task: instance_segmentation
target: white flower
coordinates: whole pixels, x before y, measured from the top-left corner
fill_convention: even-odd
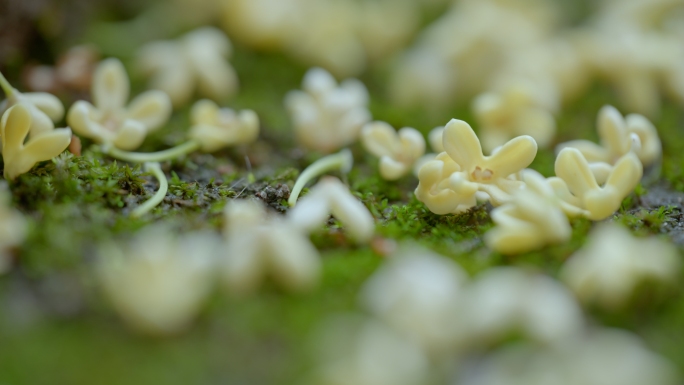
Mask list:
[[[133,150],[141,145],[146,135],[162,126],[168,119],[171,113],[171,103],[168,96],[160,91],[148,91],[138,96],[126,107],[125,105],[129,96],[129,79],[121,62],[116,59],[106,59],[99,64],[94,75],[91,92],[93,104],[83,101],[76,102],[70,109],[67,117],[67,121],[72,129],[78,134],[89,138],[101,144],[110,145],[123,150]]]
[[[485,234],[485,240],[488,246],[493,249],[505,254],[516,254],[539,249],[549,244],[558,244],[566,242],[571,238],[572,230],[562,206],[568,206],[568,210],[582,212],[559,199],[544,177],[535,171],[527,169],[523,170],[522,177],[525,187],[513,194],[513,199],[508,203],[494,209],[491,213],[491,217],[496,226]]]
[[[598,112],[597,127],[600,140],[600,146],[588,140],[576,140],[563,143],[558,146],[558,150],[568,147],[577,148],[590,163],[602,162],[613,165],[622,157],[631,151],[635,152],[644,166],[649,166],[658,160],[662,153],[662,145],[657,130],[649,120],[640,114],[630,114],[624,118],[616,108],[606,105]]]
[[[462,315],[458,306],[458,299],[467,280],[467,275],[456,263],[437,254],[413,246],[396,254],[365,283],[361,293],[361,302],[369,312],[427,349],[442,351],[448,349],[454,343],[455,335],[453,326]]]
[[[410,171],[413,165],[425,153],[425,141],[421,133],[414,129],[409,127],[404,127],[397,132],[393,127],[384,122],[376,121],[365,125],[362,130],[361,135],[361,141],[366,150],[380,159],[380,175],[387,180],[395,180],[400,178]]]
[[[139,65],[145,73],[153,75],[150,84],[150,88],[162,90],[169,95],[174,105],[179,106],[185,105],[192,97],[196,88],[200,95],[217,100],[222,100],[236,93],[238,89],[238,80],[236,72],[227,60],[232,52],[232,46],[230,41],[222,31],[212,27],[205,27],[193,31],[174,41],[160,41],[147,44],[139,52]]]
[[[6,94],[6,99],[0,105],[0,116],[13,106],[21,104],[28,108],[31,115],[31,122],[30,135],[37,135],[54,130],[54,122],[60,121],[64,115],[64,108],[60,100],[55,96],[51,94],[42,92],[28,93],[21,93],[12,87],[6,80],[2,74],[0,74],[0,85]]]
[[[173,237],[164,226],[144,230],[133,239],[123,244],[110,242],[100,247],[97,269],[98,277],[103,290],[121,316],[130,326],[139,331],[152,334],[172,334],[187,328],[199,310],[202,303],[213,287],[213,255],[216,244],[214,235],[194,233]]]
[[[618,210],[624,198],[634,190],[643,175],[643,168],[638,158],[633,152],[629,152],[618,160],[605,177],[605,183],[600,182],[587,161],[579,150],[570,146],[560,151],[555,163],[555,170],[557,177],[563,180],[564,184],[554,184],[558,188],[555,193],[562,199],[568,203],[586,211],[585,216],[589,219],[597,221],[605,219]]]
[[[318,364],[314,372],[312,383],[323,385],[422,385],[427,383],[430,371],[430,363],[424,352],[418,346],[387,327],[376,321],[360,319],[357,317],[347,316],[335,318],[327,323],[315,336],[317,341],[315,354]]]
[[[9,270],[11,263],[10,258],[9,249],[19,246],[23,242],[26,237],[27,229],[27,222],[22,214],[11,206],[10,195],[6,185],[0,189],[0,274]]]
[[[503,338],[514,332],[521,332],[530,339],[550,344],[570,340],[582,330],[584,321],[581,310],[570,292],[561,284],[546,276],[531,274],[515,268],[493,268],[477,277],[465,290],[462,296],[463,302],[461,306],[462,322],[454,326],[460,328],[465,346],[486,346]]]
[[[556,130],[555,120],[552,113],[546,108],[538,103],[535,99],[533,90],[520,84],[514,84],[498,92],[490,92],[482,94],[473,101],[473,109],[475,116],[482,131],[480,135],[485,150],[490,152],[502,145],[512,138],[521,135],[529,135],[534,138],[538,145],[542,147],[548,146],[554,137]]]
[[[281,49],[287,46],[288,42],[292,40],[295,33],[299,26],[302,19],[300,0],[233,0],[224,3],[223,24],[231,37],[248,46],[263,50]]]
[[[445,152],[443,142],[444,126],[439,126],[431,130],[428,136],[428,141],[432,150],[437,153]]]
[[[355,79],[347,79],[338,86],[334,78],[327,72],[320,68],[313,68],[306,73],[303,82],[303,91],[291,91],[286,95],[285,104],[290,114],[298,141],[308,149],[329,153],[356,141],[363,125],[371,120],[371,115],[367,107],[368,101],[368,93],[363,83]]]
[[[372,215],[362,202],[352,195],[348,188],[338,178],[326,177],[316,184],[306,196],[299,201],[295,207],[291,209],[287,216],[289,221],[294,227],[306,232],[310,232],[325,224],[331,214],[343,224],[345,230],[355,242],[366,243],[373,237],[375,229],[375,223]]]
[[[223,273],[224,280],[227,287],[236,294],[247,294],[256,290],[267,275],[287,290],[294,291],[305,291],[314,287],[318,282],[321,268],[321,264],[318,252],[308,239],[305,233],[285,219],[270,217],[262,205],[254,201],[230,201],[225,210],[225,232],[226,244]]]
[[[678,383],[676,371],[672,364],[660,356],[650,351],[638,337],[623,330],[601,329],[564,343],[560,346],[542,347],[529,344],[519,344],[510,346],[494,352],[476,365],[469,366],[460,374],[461,380],[456,383],[463,385],[602,385],[612,384],[631,385],[651,384],[656,385],[673,385]]]
[[[31,107],[23,104],[18,104],[7,110],[2,116],[2,121],[0,125],[0,134],[2,138],[2,156],[4,163],[4,177],[10,180],[15,179],[18,175],[28,172],[36,163],[54,158],[65,150],[71,142],[71,130],[67,128],[55,129],[35,134],[26,142],[32,123]]]
[[[616,225],[603,225],[594,230],[590,236],[589,244],[572,256],[563,267],[562,277],[571,289],[584,301],[597,303],[605,307],[616,307],[625,304],[639,284],[645,281],[658,282],[656,281],[675,283],[681,264],[676,247],[670,243],[654,238],[639,239],[634,237],[625,229]]]
[[[417,48],[409,50],[401,54],[394,67],[389,80],[388,93],[395,104],[405,107],[418,105],[431,109],[438,109],[443,108],[453,101],[458,82],[458,77],[448,60],[444,55],[434,50]]]
[[[453,162],[446,161],[441,153],[436,159],[423,165],[419,171],[419,184],[415,192],[417,198],[428,205],[431,211],[440,214],[451,212],[459,212],[474,206],[477,192],[484,192],[494,205],[499,205],[511,199],[511,193],[521,188],[523,183],[510,177],[528,166],[536,156],[537,146],[533,138],[526,136],[520,136],[509,141],[490,156],[483,155],[479,139],[469,125],[464,121],[453,119],[444,127],[443,142],[446,154]]]
[[[225,108],[220,108],[214,102],[204,99],[195,103],[190,113],[190,119],[191,125],[189,137],[200,142],[202,151],[207,152],[213,152],[225,147],[241,144],[246,144],[255,141],[259,133],[259,119],[255,112],[251,110],[243,110],[237,113],[231,109]]]

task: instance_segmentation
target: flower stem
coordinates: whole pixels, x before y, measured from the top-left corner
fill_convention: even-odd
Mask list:
[[[350,149],[345,149],[335,154],[329,155],[322,158],[313,163],[304,170],[300,175],[295,184],[288,200],[288,204],[293,207],[295,205],[299,195],[306,184],[312,179],[327,172],[338,169],[345,173],[349,172],[351,170],[353,163],[353,159]]]
[[[0,86],[8,98],[14,95],[15,91],[15,90],[7,80],[1,72],[0,73]]]
[[[150,153],[132,152],[124,151],[111,146],[107,147],[103,147],[103,152],[112,157],[121,160],[135,163],[158,162],[174,159],[194,151],[200,148],[200,143],[195,140],[190,140],[190,141],[169,149],[157,152]]]
[[[165,175],[161,169],[160,164],[156,162],[145,163],[145,170],[152,173],[159,182],[159,188],[153,197],[132,211],[131,217],[136,218],[140,217],[148,212],[161,203],[165,196],[168,190],[168,181]]]

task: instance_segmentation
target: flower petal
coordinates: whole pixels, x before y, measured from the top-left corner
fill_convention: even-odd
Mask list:
[[[268,262],[272,270],[271,274],[277,281],[288,289],[294,291],[304,291],[313,288],[319,281],[321,266],[320,258],[318,252],[308,239],[296,232],[290,231],[287,227],[281,226],[273,228],[268,235],[270,239],[268,246],[269,257]]]
[[[171,100],[173,105],[177,107],[183,106],[192,98],[195,87],[195,80],[191,71],[184,62],[179,62],[173,65],[170,65],[156,72],[150,81],[150,88],[165,92]]]
[[[23,97],[32,104],[36,106],[39,110],[43,112],[54,122],[60,121],[64,116],[64,106],[58,98],[52,94],[40,92],[34,93],[22,93]]]
[[[138,148],[144,140],[147,133],[145,126],[141,122],[131,119],[127,119],[121,126],[116,133],[113,143],[114,146],[120,149],[129,151]]]
[[[116,111],[123,109],[129,96],[129,89],[130,85],[128,76],[123,65],[118,59],[111,58],[103,61],[98,65],[93,75],[92,88],[91,92],[93,103],[99,111]]]
[[[537,151],[537,142],[531,137],[526,135],[517,137],[509,141],[505,144],[492,155],[485,158],[482,168],[491,170],[494,174],[494,178],[505,178],[510,175],[528,167],[535,158]]]
[[[240,232],[228,238],[228,246],[225,254],[226,258],[224,263],[222,275],[226,287],[231,290],[234,295],[246,295],[256,290],[261,282],[262,282],[266,265],[264,260],[262,243],[257,239],[259,232],[252,233]]]
[[[444,152],[443,137],[444,127],[440,126],[432,129],[428,136],[428,140],[433,151],[437,153]]]
[[[3,158],[6,162],[14,157],[20,150],[23,146],[24,141],[29,131],[31,124],[31,116],[29,106],[23,104],[19,104],[10,108],[3,114],[0,126],[0,133],[2,137]]]
[[[520,134],[524,134],[532,136],[540,147],[547,147],[553,139],[556,132],[556,122],[552,113],[544,109],[538,108],[528,108],[519,112],[516,124],[519,129]]]
[[[597,124],[598,132],[601,139],[601,144],[607,149],[610,154],[611,158],[622,156],[630,150],[631,146],[631,141],[628,135],[624,119],[618,110],[610,105],[606,105],[599,111]],[[608,162],[612,163],[612,159]]]
[[[558,177],[565,181],[571,193],[577,196],[581,197],[589,191],[598,190],[599,187],[588,163],[580,151],[574,148],[565,148],[559,154],[555,163],[555,172]]]
[[[558,154],[563,149],[569,147],[578,149],[584,156],[588,162],[611,162],[609,151],[605,148],[593,142],[586,140],[574,140],[562,143],[556,147],[556,153]]]
[[[456,163],[460,165],[463,170],[469,173],[473,171],[475,167],[483,162],[484,157],[479,139],[469,124],[462,120],[452,119],[445,127],[443,135],[443,144],[445,151]]]
[[[203,99],[196,102],[193,106],[190,113],[190,121],[192,125],[206,124],[207,125],[214,125],[218,123],[219,106],[214,102],[207,99]]]
[[[5,165],[4,176],[9,179],[13,179],[19,175],[27,172],[38,162],[51,159],[57,156],[67,148],[71,140],[71,129],[56,129],[33,138],[21,149],[13,156],[7,159]]]
[[[401,151],[402,158],[410,162],[407,166],[409,166],[425,153],[426,143],[423,135],[414,128],[404,127],[397,132],[402,145]]]
[[[383,179],[391,181],[396,180],[400,178],[406,174],[410,170],[409,165],[403,163],[395,160],[391,157],[387,156],[380,157],[379,170],[380,174]]]
[[[101,125],[97,120],[99,113],[93,105],[85,101],[77,101],[69,110],[67,117],[67,123],[73,130],[77,134],[94,140],[99,143],[107,143],[114,140],[115,134]]]
[[[655,162],[662,155],[662,144],[657,131],[655,127],[647,118],[642,115],[636,114],[631,114],[626,117],[627,130],[631,133],[635,133],[639,138],[641,142],[641,149],[638,153],[640,159],[645,167]]]
[[[223,99],[231,96],[235,94],[239,87],[239,82],[237,74],[234,68],[219,56],[213,55],[209,56],[203,56],[192,57],[198,81],[198,89],[200,93],[214,99]]]
[[[167,122],[172,112],[172,105],[170,99],[167,94],[161,91],[153,90],[142,93],[134,98],[128,107],[127,118],[138,121],[145,127],[148,132],[154,131]]]
[[[643,174],[643,168],[637,156],[633,152],[629,152],[617,162],[606,183],[603,189],[589,192],[584,199],[585,203],[585,208],[590,212],[589,219],[594,220],[601,220],[608,217],[618,210],[624,198],[632,192],[639,182]]]
[[[386,156],[391,157],[395,157],[400,150],[400,144],[397,137],[397,133],[393,127],[387,123],[382,121],[375,121],[364,125],[361,131],[361,140],[364,147],[368,152],[377,157],[381,158]]]

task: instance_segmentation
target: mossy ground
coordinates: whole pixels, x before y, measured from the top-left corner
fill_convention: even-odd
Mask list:
[[[314,235],[313,240],[321,251],[324,269],[322,284],[315,292],[302,295],[287,295],[270,286],[248,299],[232,299],[218,287],[193,328],[186,333],[165,340],[131,334],[102,299],[90,273],[96,244],[103,239],[126,236],[154,222],[169,221],[177,231],[221,227],[221,209],[228,199],[255,197],[284,212],[286,195],[301,169],[317,156],[297,150],[282,102],[284,92],[298,87],[306,68],[280,55],[253,53],[238,46],[233,61],[242,82],[240,95],[228,104],[233,107],[254,109],[262,119],[262,135],[259,143],[210,155],[196,154],[162,165],[171,185],[163,204],[141,219],[130,219],[129,212],[156,191],[156,181],[137,166],[111,160],[85,140],[81,158],[65,154],[51,162],[42,163],[10,185],[14,204],[32,221],[28,239],[16,252],[15,270],[0,278],[0,384],[105,384],[295,384],[308,369],[308,334],[329,315],[357,310],[357,294],[362,283],[384,260],[370,246],[356,247],[349,243],[334,223]],[[573,220],[573,237],[569,243],[514,257],[503,256],[484,247],[481,236],[493,225],[483,204],[462,215],[435,216],[411,195],[417,181],[410,176],[394,184],[381,180],[375,170],[376,161],[355,146],[356,167],[345,179],[376,217],[378,235],[390,239],[418,243],[454,259],[473,275],[492,266],[515,265],[556,276],[561,264],[584,243],[593,224],[585,220]],[[612,220],[625,224],[640,235],[655,234],[684,245],[683,225],[684,167],[684,109],[667,103],[657,123],[665,148],[661,178],[630,195]],[[684,290],[680,288],[654,292],[647,287],[626,307],[611,313],[595,309],[586,309],[591,321],[628,329],[640,334],[651,348],[672,360],[684,371]],[[381,68],[363,77],[372,95],[371,109],[375,119],[385,120],[397,127],[414,126],[425,133],[453,117],[473,122],[466,105],[442,112],[393,108],[380,86],[384,73]],[[558,141],[581,138],[596,139],[595,116],[603,104],[617,104],[615,96],[604,85],[596,84],[584,98],[564,108],[558,119]],[[170,124],[147,140],[141,151],[157,150],[182,142],[187,125],[187,109],[176,112]],[[532,167],[546,175],[553,174],[553,151],[541,150]],[[145,88],[140,79],[134,79],[133,90]]]

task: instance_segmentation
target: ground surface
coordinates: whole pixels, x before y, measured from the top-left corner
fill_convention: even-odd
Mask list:
[[[308,369],[307,342],[311,330],[333,313],[356,311],[359,286],[384,259],[369,246],[353,247],[334,225],[314,235],[314,241],[321,251],[324,268],[322,285],[313,293],[291,297],[269,286],[248,300],[230,299],[218,288],[191,331],[169,339],[143,338],[130,333],[101,298],[90,275],[95,245],[99,240],[130,234],[153,222],[169,221],[179,230],[220,228],[222,207],[228,199],[256,196],[278,211],[285,211],[289,190],[301,169],[317,156],[297,150],[281,100],[287,90],[297,88],[306,68],[276,54],[256,54],[238,46],[233,61],[242,81],[241,94],[229,104],[233,107],[254,109],[262,119],[262,135],[259,143],[210,155],[196,154],[162,165],[171,185],[163,204],[142,219],[132,220],[127,214],[156,190],[156,181],[136,166],[112,161],[85,140],[83,156],[62,155],[53,162],[45,162],[11,184],[14,204],[31,219],[30,236],[16,254],[16,269],[0,279],[0,384],[66,384],[77,385],[104,384],[295,384]],[[509,265],[521,266],[556,276],[561,263],[582,245],[593,224],[585,220],[574,220],[572,242],[512,258],[491,252],[482,244],[482,235],[492,224],[483,205],[461,215],[435,216],[411,195],[417,181],[410,176],[394,184],[380,180],[375,170],[376,162],[357,146],[353,148],[357,165],[346,181],[376,216],[378,234],[384,238],[417,242],[458,261],[471,275],[492,266]],[[611,220],[624,223],[638,234],[657,234],[684,247],[684,109],[667,104],[656,123],[665,146],[661,172],[652,169],[653,183],[640,186]],[[682,288],[665,293],[645,292],[628,307],[613,314],[587,308],[588,317],[596,322],[632,330],[644,338],[648,346],[672,360],[684,372],[684,295]],[[384,120],[397,127],[414,126],[425,133],[454,117],[473,122],[465,105],[438,113],[393,108],[382,90],[382,68],[363,77],[373,96],[371,108],[375,119]],[[558,142],[580,138],[596,139],[594,118],[601,105],[616,103],[616,97],[599,83],[585,96],[560,114]],[[162,149],[181,142],[187,126],[187,110],[177,112],[168,126],[147,140],[142,151]],[[532,167],[549,176],[553,171],[553,152],[544,149]],[[18,79],[17,66],[10,67],[10,81]],[[143,89],[143,83],[135,79],[133,90]],[[257,179],[250,184],[250,172]]]

